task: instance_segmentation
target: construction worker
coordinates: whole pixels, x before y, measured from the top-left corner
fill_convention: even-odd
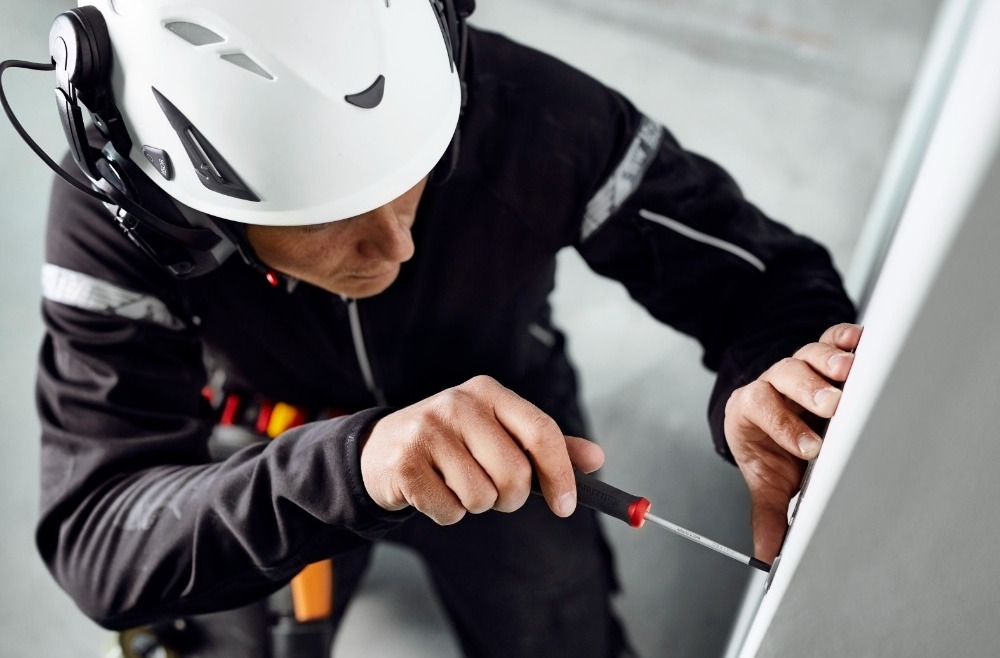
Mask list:
[[[576,505],[572,466],[590,472],[602,464],[603,453],[588,437],[563,336],[549,317],[557,251],[572,246],[596,272],[620,281],[657,319],[701,341],[705,364],[719,373],[708,414],[716,450],[739,466],[751,490],[755,554],[773,560],[785,533],[784,511],[821,439],[809,423],[833,415],[861,330],[825,249],[764,216],[718,165],[683,149],[669,132],[614,91],[555,59],[464,23],[471,0],[374,0],[274,2],[94,0],[56,18],[51,37],[60,108],[77,167],[75,188],[58,182],[53,192],[43,275],[45,335],[37,379],[43,437],[39,550],[55,578],[86,614],[109,629],[201,627],[193,655],[267,656],[274,648],[264,601],[308,564],[333,558],[334,582],[325,651],[377,540],[409,546],[423,561],[468,656],[619,656],[629,649],[609,601],[616,588],[611,558],[593,513]],[[214,462],[208,440],[217,424],[266,428],[278,403],[300,415],[271,441],[253,442]],[[94,113],[96,130],[84,131],[79,106]],[[528,495],[534,473],[544,497]]]

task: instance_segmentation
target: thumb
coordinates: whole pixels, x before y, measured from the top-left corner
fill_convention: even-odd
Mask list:
[[[756,491],[751,491],[751,522],[754,546],[754,557],[768,563],[773,563],[781,548],[788,527],[786,519],[787,508],[789,500],[780,495],[775,496],[772,492]]]
[[[596,470],[602,466],[604,462],[604,451],[599,445],[591,441],[581,438],[567,435],[565,438],[567,450],[571,462],[575,468],[585,473],[590,473]]]

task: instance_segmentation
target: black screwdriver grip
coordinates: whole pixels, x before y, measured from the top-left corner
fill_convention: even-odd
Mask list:
[[[645,498],[629,494],[590,475],[574,469],[577,492],[577,503],[623,521],[633,527],[641,527],[645,519],[645,515],[651,504]],[[536,475],[532,482],[532,493],[542,494]]]

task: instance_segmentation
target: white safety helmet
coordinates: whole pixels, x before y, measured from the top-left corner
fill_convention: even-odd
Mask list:
[[[432,170],[453,139],[461,105],[461,89],[440,0],[296,0],[291,3],[255,0],[96,0],[79,4],[97,7],[105,18],[112,48],[111,88],[133,147],[127,156],[171,198],[202,213],[242,223],[279,226],[323,223],[355,216],[379,207],[404,193]]]

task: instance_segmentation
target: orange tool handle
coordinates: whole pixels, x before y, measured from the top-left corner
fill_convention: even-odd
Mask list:
[[[333,574],[332,561],[328,559],[307,566],[291,580],[294,615],[297,622],[307,622],[326,618],[332,614],[333,602]],[[288,429],[301,424],[306,420],[305,415],[300,409],[278,401],[271,409],[264,422],[266,434],[273,439]]]
[[[328,559],[307,566],[291,580],[291,588],[295,620],[301,622],[308,622],[326,618],[332,614],[333,600],[333,576],[332,561]]]

